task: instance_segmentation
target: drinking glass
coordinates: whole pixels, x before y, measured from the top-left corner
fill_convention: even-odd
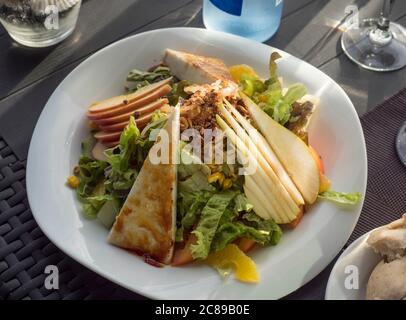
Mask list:
[[[32,47],[44,47],[56,44],[70,35],[73,31],[75,27],[81,4],[81,0],[0,0],[0,21],[10,36],[17,42],[24,45]]]

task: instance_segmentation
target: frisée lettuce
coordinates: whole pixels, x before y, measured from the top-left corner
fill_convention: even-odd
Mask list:
[[[269,65],[269,77],[267,80],[263,81],[255,74],[242,73],[239,80],[242,87],[242,91],[247,95],[265,111],[268,115],[281,124],[284,125],[288,122],[291,116],[292,104],[306,95],[307,91],[305,86],[299,83],[295,83],[288,87],[286,93],[283,93],[282,85],[278,78],[276,61],[282,57],[277,52],[273,52],[271,55]]]

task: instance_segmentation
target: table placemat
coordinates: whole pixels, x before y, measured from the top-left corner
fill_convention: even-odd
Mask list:
[[[25,188],[25,162],[18,159],[5,141],[0,138],[0,299],[124,299],[143,299],[143,298],[97,275],[68,257],[51,243],[39,229],[30,211]],[[368,186],[363,210],[359,221],[347,245],[366,232],[376,227],[398,218],[406,209],[406,169],[397,158],[394,144],[397,131],[406,118],[406,88],[361,118],[366,141],[368,157]],[[49,290],[44,287],[45,274],[44,270],[46,265],[56,265],[59,270],[59,290]],[[326,281],[326,276],[320,275],[311,281]],[[324,292],[310,294],[314,297],[324,297]],[[300,289],[291,296],[298,298]],[[326,285],[316,287],[321,291]]]
[[[361,119],[363,129],[367,148],[368,166],[368,175],[367,190],[363,209],[359,220],[354,231],[351,236],[347,245],[368,231],[397,219],[406,211],[406,167],[402,164],[397,155],[395,142],[399,130],[406,120],[406,89],[403,90],[381,104],[372,111],[364,115]]]

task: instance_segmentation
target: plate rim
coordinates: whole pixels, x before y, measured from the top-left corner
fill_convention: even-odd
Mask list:
[[[116,41],[100,49],[89,56],[73,69],[69,73],[58,85],[49,97],[43,108],[35,126],[30,143],[27,160],[26,181],[27,196],[34,219],[42,231],[54,245],[68,256],[92,271],[114,283],[140,295],[152,299],[162,299],[162,297],[153,294],[142,288],[129,285],[112,276],[106,271],[76,254],[65,249],[62,243],[43,225],[38,213],[31,204],[33,195],[30,190],[34,188],[32,179],[29,178],[32,171],[32,167],[33,147],[33,143],[39,129],[38,125],[45,114],[45,110],[49,102],[71,76],[81,68],[89,60],[101,54],[112,47],[118,46],[123,42],[130,41],[139,37],[167,31],[194,32],[192,31],[211,33],[215,35],[228,38],[232,41],[238,40],[252,43],[256,45],[263,45],[277,50],[281,52],[287,57],[292,57],[297,60],[308,65],[322,73],[326,77],[334,84],[336,88],[351,107],[350,109],[361,138],[363,142],[362,146],[364,167],[362,174],[365,180],[361,182],[364,189],[359,191],[364,195],[360,202],[357,217],[354,221],[351,228],[348,228],[346,236],[341,239],[338,251],[325,260],[320,271],[312,273],[312,276],[307,278],[301,283],[294,288],[289,288],[279,297],[281,298],[297,290],[313,279],[324,270],[331,261],[339,252],[348,240],[358,222],[364,203],[367,185],[368,167],[366,144],[362,126],[359,117],[351,100],[341,86],[329,76],[316,67],[305,61],[292,55],[286,51],[261,43],[234,35],[222,32],[209,30],[202,28],[175,27],[173,28],[164,28],[151,30],[139,33]]]
[[[325,293],[325,300],[335,300],[336,298],[331,297],[333,288],[333,280],[338,271],[337,269],[339,268],[339,264],[342,260],[344,258],[353,251],[355,247],[356,247],[366,240],[372,232],[378,229],[379,227],[366,232],[359,237],[350,244],[340,255],[334,265],[330,273],[327,283]]]

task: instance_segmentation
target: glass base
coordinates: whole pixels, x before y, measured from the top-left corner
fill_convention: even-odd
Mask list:
[[[341,44],[344,51],[348,58],[362,67],[374,71],[391,71],[403,68],[406,64],[406,29],[400,25],[395,23],[390,22],[390,32],[386,33],[377,29],[377,19],[366,19],[361,23],[359,27],[353,26],[344,32],[341,39]]]
[[[62,41],[68,37],[74,31],[75,27],[75,25],[63,33],[59,34],[55,37],[51,37],[50,39],[46,39],[39,41],[34,41],[30,38],[26,39],[26,38],[19,37],[11,33],[9,33],[10,37],[15,41],[20,44],[28,47],[32,47],[39,48],[48,47],[56,44]]]
[[[396,141],[396,147],[398,155],[402,163],[406,166],[406,122],[405,122],[399,131]]]

